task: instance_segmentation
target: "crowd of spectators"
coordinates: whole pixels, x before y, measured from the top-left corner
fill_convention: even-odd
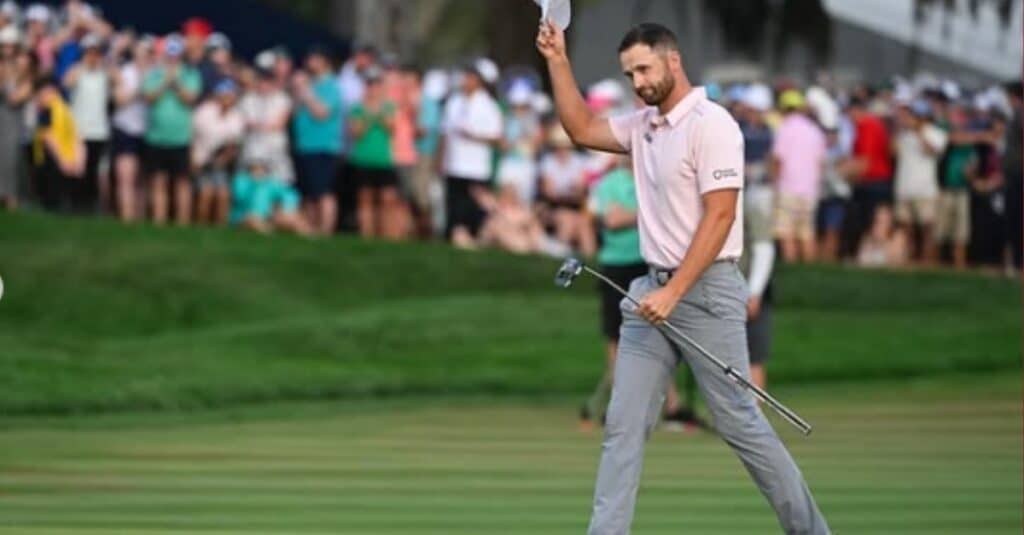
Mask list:
[[[298,58],[285,46],[275,46],[248,60],[233,53],[231,40],[202,18],[192,18],[167,35],[145,35],[112,27],[94,5],[68,0],[58,9],[40,3],[22,7],[8,0],[0,6],[0,202],[10,210],[27,203],[58,213],[112,215],[126,222],[187,225],[231,225],[258,232],[285,231],[312,237],[347,232],[393,240],[442,238],[463,249],[494,247],[525,254],[594,256],[601,224],[592,214],[594,188],[605,176],[629,171],[629,161],[614,155],[579,151],[559,125],[538,75],[528,68],[500,67],[488,58],[474,58],[455,68],[422,69],[366,45],[339,62],[327,48],[313,47]],[[949,80],[922,75],[876,87],[840,87],[824,79],[805,88],[785,80],[763,83],[704,84],[708,94],[731,110],[743,129],[747,164],[745,203],[764,213],[786,262],[846,260],[869,266],[1003,264],[1021,263],[1021,83],[966,89]],[[616,114],[638,105],[628,87],[610,78],[586,88],[587,103],[599,114]]]

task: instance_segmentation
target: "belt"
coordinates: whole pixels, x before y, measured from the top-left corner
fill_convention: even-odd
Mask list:
[[[655,266],[649,266],[650,274],[661,287],[667,284],[675,274],[676,269],[666,269]],[[738,264],[738,258],[723,258],[714,261],[711,265],[720,264]]]

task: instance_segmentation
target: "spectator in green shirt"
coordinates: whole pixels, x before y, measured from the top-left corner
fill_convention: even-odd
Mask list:
[[[146,164],[151,178],[150,190],[153,219],[157,224],[164,224],[168,218],[169,184],[173,180],[175,195],[175,220],[180,225],[187,225],[191,218],[192,188],[189,180],[190,170],[190,156],[189,149],[192,139],[192,111],[202,88],[201,78],[199,72],[180,61],[185,47],[180,37],[172,35],[165,38],[161,63],[146,74],[142,84],[142,94],[149,107],[145,139],[147,146]]]
[[[363,100],[350,109],[348,120],[350,137],[352,145],[349,155],[349,161],[354,170],[357,183],[357,217],[360,234],[364,237],[383,237],[391,239],[400,239],[403,233],[401,226],[402,203],[398,191],[398,176],[395,169],[392,147],[396,107],[386,96],[380,70],[374,66],[363,72],[366,84]]]
[[[646,276],[649,269],[640,252],[640,239],[637,227],[637,214],[638,204],[634,178],[629,169],[629,157],[622,157],[619,166],[610,171],[596,185],[591,196],[589,209],[600,222],[601,245],[596,256],[601,272],[623,288],[628,288],[634,279]],[[610,397],[622,316],[620,305],[623,297],[609,285],[601,285],[602,332],[606,340],[606,370],[598,386],[581,410],[581,429],[589,431],[595,418],[602,420]],[[699,423],[692,411],[683,407],[675,381],[669,383],[665,404],[665,421],[673,423]]]

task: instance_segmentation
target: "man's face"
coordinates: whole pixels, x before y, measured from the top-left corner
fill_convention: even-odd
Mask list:
[[[354,60],[354,64],[357,70],[361,71],[366,69],[373,65],[374,61],[374,57],[369,53],[365,51],[361,51],[356,53],[353,59]]]
[[[100,64],[102,61],[103,56],[99,49],[95,48],[88,48],[84,53],[84,57],[83,57],[85,64],[92,68],[93,68]]]
[[[481,87],[481,83],[478,74],[471,72],[464,72],[462,79],[462,88],[464,93],[472,93]]]
[[[225,93],[217,94],[217,100],[220,105],[226,109],[233,107],[236,101],[237,97],[236,93],[230,92]]]
[[[654,106],[659,104],[665,100],[675,87],[675,78],[672,67],[674,63],[678,62],[678,52],[658,49],[653,49],[645,44],[638,44],[626,50],[620,54],[620,62],[625,75],[630,81],[636,94],[645,104]]]
[[[197,33],[191,33],[185,37],[185,45],[187,53],[190,57],[195,58],[203,56],[205,53],[205,37]]]
[[[312,73],[318,75],[324,73],[327,69],[327,61],[325,57],[320,54],[311,54],[306,61],[306,68]]]

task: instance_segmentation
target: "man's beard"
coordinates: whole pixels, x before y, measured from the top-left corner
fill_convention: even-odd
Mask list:
[[[650,86],[642,88],[636,93],[648,106],[656,106],[661,104],[673,90],[675,85],[674,79],[669,73],[664,78]]]

